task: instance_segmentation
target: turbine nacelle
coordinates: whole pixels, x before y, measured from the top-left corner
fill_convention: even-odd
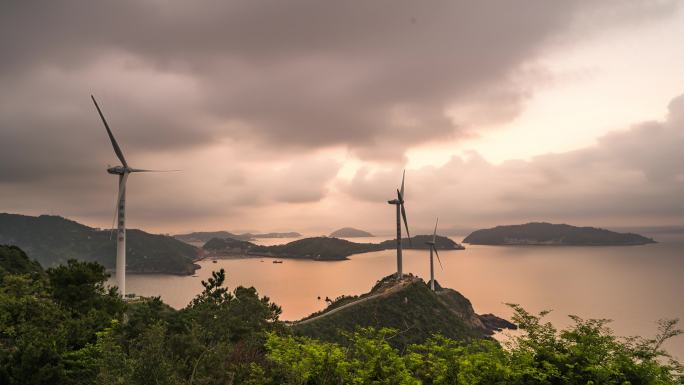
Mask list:
[[[111,167],[107,169],[107,172],[110,174],[118,175],[122,175],[127,172],[130,172],[130,170],[128,170],[122,166],[114,166],[116,167]]]

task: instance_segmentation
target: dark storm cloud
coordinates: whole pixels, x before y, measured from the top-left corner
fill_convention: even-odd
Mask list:
[[[230,141],[230,152],[205,160],[185,182],[167,186],[170,191],[180,191],[161,199],[137,195],[152,210],[182,197],[188,202],[169,209],[167,218],[199,217],[236,212],[241,207],[292,202],[314,202],[325,198],[330,180],[341,166],[328,159],[311,166],[296,163],[322,148],[341,145],[363,159],[401,161],[406,149],[419,143],[471,135],[481,121],[504,121],[515,117],[538,82],[547,82],[549,74],[535,60],[543,51],[565,45],[612,27],[664,18],[672,13],[677,1],[612,0],[599,3],[587,1],[437,1],[433,2],[399,1],[203,1],[199,2],[131,1],[88,2],[63,0],[46,2],[6,1],[0,4],[0,179],[3,210],[64,206],[66,212],[96,213],[95,198],[112,189],[103,170],[107,163],[117,163],[88,95],[95,93],[129,161],[133,166],[189,169],[192,158],[213,145]],[[232,162],[245,178],[228,193],[217,198],[201,178],[207,167]],[[279,159],[308,170],[302,174],[271,171],[272,165],[253,161],[258,158]],[[447,116],[446,110],[463,106],[478,112],[477,123],[466,115]],[[232,165],[211,176],[211,181],[224,180]],[[261,191],[261,185],[273,189],[282,185],[279,194]],[[655,178],[670,177],[658,174],[656,163],[650,175]],[[165,159],[163,165],[144,163],[151,159]],[[140,181],[141,191],[158,187]],[[69,186],[78,190],[81,201],[76,200]]]
[[[309,148],[346,144],[364,156],[393,155],[395,160],[411,144],[459,134],[463,123],[446,118],[445,109],[466,101],[496,110],[516,110],[531,86],[518,84],[510,79],[547,44],[562,42],[561,36],[600,14],[603,26],[651,18],[672,9],[674,2],[613,1],[601,3],[532,1],[524,4],[504,1],[463,2],[445,1],[426,3],[409,1],[331,2],[307,1],[223,1],[189,2],[127,1],[108,2],[59,1],[46,4],[5,2],[0,20],[0,48],[4,54],[0,66],[0,76],[15,79],[15,87],[3,88],[7,95],[18,89],[35,94],[44,93],[46,84],[27,84],[37,71],[56,69],[50,94],[78,106],[89,89],[104,96],[110,114],[116,114],[122,126],[139,125],[135,145],[167,148],[213,140],[224,135],[260,140],[264,143]],[[163,97],[135,97],[143,89],[157,86],[153,75],[184,78],[187,82]],[[391,138],[395,151],[369,151]],[[192,107],[173,108],[186,101],[184,93],[197,94]],[[66,82],[82,93],[59,95]],[[150,73],[151,80],[130,75],[141,68]],[[118,79],[124,85],[112,91],[106,87]],[[92,76],[79,79],[78,74],[90,70]]]

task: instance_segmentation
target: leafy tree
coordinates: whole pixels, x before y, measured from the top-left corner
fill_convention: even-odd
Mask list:
[[[68,318],[66,313],[50,299],[41,282],[36,282],[25,276],[6,275],[0,289],[0,384],[44,384],[59,383],[66,377],[61,356],[66,346],[66,330],[64,321]]]
[[[322,384],[338,384],[348,375],[350,367],[343,348],[335,344],[299,337],[288,336],[282,337],[274,333],[269,333],[267,338],[266,347],[269,352],[268,357],[274,365],[274,377],[273,381],[291,384],[306,384],[311,383]]]
[[[115,288],[106,288],[105,283],[109,276],[102,265],[92,262],[83,262],[71,259],[66,264],[46,270],[48,277],[52,296],[57,304],[73,314],[66,320],[68,333],[68,344],[72,347],[78,349],[83,347],[87,344],[95,342],[96,332],[107,328],[113,319],[121,319],[124,313],[125,305]]]
[[[654,338],[618,338],[610,329],[608,320],[586,320],[572,315],[571,327],[559,330],[544,320],[547,311],[534,316],[515,304],[513,318],[523,332],[502,345],[490,339],[456,341],[437,334],[399,350],[391,343],[403,333],[389,328],[359,328],[353,333],[342,334],[343,342],[336,343],[295,336],[279,320],[280,308],[267,297],[260,297],[254,288],[237,287],[231,291],[225,285],[225,270],[214,272],[209,280],[203,283],[204,290],[184,309],[177,311],[164,304],[158,297],[141,299],[125,305],[116,291],[104,288],[106,273],[100,265],[70,260],[66,265],[51,269],[45,274],[20,267],[17,274],[4,273],[0,287],[0,384],[98,384],[111,385],[134,384],[245,384],[256,385],[279,384],[546,384],[644,384],[671,385],[684,383],[684,371],[681,365],[663,350],[664,343],[682,333],[676,320],[661,321],[658,333]]]
[[[132,376],[133,383],[143,385],[148,384],[171,385],[180,383],[174,371],[173,363],[170,358],[165,346],[166,328],[163,322],[157,322],[149,327],[133,344],[130,356],[133,361]]]
[[[204,290],[180,314],[185,321],[187,333],[181,343],[187,353],[185,357],[186,374],[183,378],[188,378],[189,383],[221,383],[220,379],[227,381],[237,381],[241,375],[248,375],[248,370],[243,369],[263,358],[264,332],[270,330],[284,330],[278,319],[281,312],[281,308],[270,302],[269,297],[259,297],[254,288],[237,287],[231,293],[224,285],[226,276],[225,269],[212,272],[212,277],[202,283]]]
[[[2,277],[9,274],[16,275],[20,274],[39,275],[43,273],[42,267],[40,265],[37,261],[32,260],[18,247],[10,245],[0,245],[0,284],[2,281]]]
[[[571,315],[574,325],[561,331],[542,319],[548,312],[532,315],[519,306],[512,305],[515,311],[514,319],[524,332],[503,346],[492,340],[456,341],[437,335],[420,344],[410,345],[403,356],[388,344],[395,332],[387,329],[360,329],[348,336],[347,344],[326,343],[306,338],[269,334],[266,344],[270,366],[266,366],[265,383],[308,384],[410,384],[414,383],[429,384],[631,384],[683,384],[682,367],[662,350],[663,343],[681,333],[675,320],[661,322],[659,333],[654,339],[635,338],[623,339],[616,337],[607,326],[608,320],[585,320]]]
[[[508,346],[512,364],[522,383],[534,383],[545,384],[549,383],[592,384],[608,383],[625,384],[675,384],[683,380],[681,366],[661,349],[663,342],[680,334],[681,330],[676,328],[677,320],[661,321],[660,331],[657,337],[649,340],[640,338],[621,339],[615,336],[607,326],[609,319],[585,320],[576,316],[570,316],[575,325],[559,332],[549,323],[542,323],[542,319],[548,312],[542,312],[537,316],[532,315],[519,306],[513,304],[514,314],[513,319],[526,334],[514,338]],[[665,358],[669,363],[662,363]]]

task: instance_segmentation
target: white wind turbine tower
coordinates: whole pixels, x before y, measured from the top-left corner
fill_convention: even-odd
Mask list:
[[[118,218],[117,231],[116,281],[121,294],[124,299],[126,294],[125,287],[126,253],[125,198],[126,182],[129,174],[137,172],[155,172],[178,171],[176,170],[148,170],[131,168],[126,161],[122,152],[112,133],[108,124],[94,97],[91,94],[91,98],[103,122],[116,155],[121,162],[122,166],[111,167],[107,169],[108,173],[119,176],[118,195],[115,211],[115,219]]]
[[[433,259],[433,251],[437,258],[441,268],[443,269],[438,253],[436,246],[436,233],[438,221],[438,217],[437,219],[433,235],[432,241],[426,242],[427,245],[429,245],[430,255],[430,287],[432,291],[435,291],[434,264]]]
[[[408,236],[409,245],[411,245],[411,240],[407,222],[406,214],[404,204],[404,191],[405,169],[402,177],[401,190],[397,189],[397,198],[387,202],[396,206],[396,224],[397,236],[396,240],[397,244],[397,279],[401,279],[403,277],[402,264],[402,256],[401,233],[401,219],[403,218],[404,225]]]

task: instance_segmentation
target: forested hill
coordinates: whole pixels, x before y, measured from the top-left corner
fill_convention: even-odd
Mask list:
[[[115,267],[116,242],[114,237],[110,237],[110,231],[97,229],[57,216],[42,215],[37,217],[2,213],[0,217],[0,244],[16,245],[25,250],[29,257],[38,261],[45,267],[49,267],[64,263],[69,258],[88,261],[96,261],[109,268]],[[168,236],[151,234],[135,229],[127,230],[127,271],[132,272],[183,274],[192,274],[197,267],[192,261],[197,257],[198,249]]]
[[[344,296],[334,299],[326,309],[293,324],[293,328],[297,333],[313,338],[336,342],[344,342],[343,332],[352,332],[359,328],[366,327],[382,328],[389,327],[410,332],[398,334],[390,343],[401,350],[405,349],[409,344],[420,343],[436,333],[457,340],[468,340],[484,338],[503,328],[516,328],[514,324],[490,314],[483,316],[476,314],[470,301],[457,291],[439,287],[434,293],[423,280],[415,276],[406,275],[400,282],[392,275],[382,279],[367,293],[360,296]]]
[[[577,227],[565,224],[555,224],[539,222],[517,225],[499,226],[488,229],[478,230],[472,233],[463,240],[463,243],[489,245],[549,245],[572,246],[594,246],[639,245],[655,243],[655,240],[633,233],[619,233],[603,229],[591,227]]]
[[[281,232],[259,233],[245,233],[237,234],[226,231],[212,231],[208,232],[195,232],[184,234],[180,234],[174,235],[174,238],[186,242],[191,243],[198,242],[205,243],[214,238],[228,238],[237,240],[248,241],[263,238],[296,238],[301,237],[301,234],[297,232]]]
[[[324,260],[339,260],[346,259],[350,255],[396,248],[396,240],[390,240],[379,243],[357,243],[342,239],[330,237],[313,237],[298,240],[285,244],[268,246],[258,245],[248,242],[229,239],[211,239],[204,245],[204,249],[216,255],[243,254],[266,256],[281,258],[290,258]],[[427,249],[426,241],[432,241],[432,236],[424,235],[419,235],[411,238],[411,243],[406,239],[402,239],[402,248]],[[464,248],[449,238],[438,236],[436,240],[436,247],[441,250],[459,250]]]
[[[206,242],[213,238],[227,238],[244,240],[248,240],[247,238],[243,238],[236,234],[231,233],[226,231],[213,231],[209,232],[195,232],[184,234],[177,234],[173,236],[175,238],[181,241],[186,242]]]
[[[366,231],[354,228],[349,227],[345,227],[335,231],[330,234],[330,237],[345,238],[370,237],[373,237],[374,235]]]
[[[502,384],[519,385],[542,384],[641,384],[682,385],[683,367],[662,349],[681,333],[675,320],[661,321],[656,338],[621,338],[613,335],[605,320],[586,320],[572,315],[568,328],[559,330],[543,318],[512,304],[512,319],[521,330],[506,338],[510,343],[500,344],[484,335],[475,316],[485,325],[492,317],[476,316],[466,298],[449,288],[432,293],[422,281],[410,276],[400,282],[388,277],[374,287],[368,297],[339,299],[318,319],[288,326],[280,321],[281,308],[252,287],[226,287],[226,270],[213,271],[186,308],[175,310],[156,297],[124,301],[113,288],[108,288],[106,270],[98,263],[70,260],[67,264],[41,271],[19,248],[0,245],[0,385],[49,384],[89,384],[107,385],[190,384],[216,385],[235,384],[274,385],[331,384]],[[343,308],[351,300],[357,304]]]

